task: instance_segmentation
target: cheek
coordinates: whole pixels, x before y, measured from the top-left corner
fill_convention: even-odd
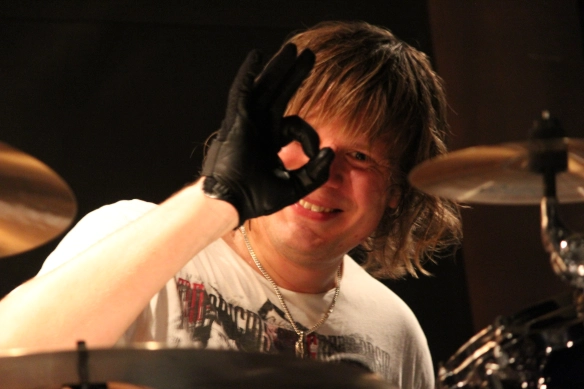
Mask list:
[[[383,175],[374,174],[357,175],[359,177],[353,177],[354,194],[358,202],[363,208],[368,210],[367,214],[371,215],[371,219],[380,219],[383,213],[390,202],[390,197],[387,193],[387,188],[384,184],[385,181]]]
[[[309,159],[304,153],[301,146],[298,142],[294,141],[281,149],[278,155],[282,161],[287,170],[292,170],[297,169],[307,163]]]

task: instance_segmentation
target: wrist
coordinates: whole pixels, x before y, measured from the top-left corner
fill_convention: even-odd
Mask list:
[[[198,196],[202,197],[202,202],[206,208],[218,218],[220,222],[231,229],[235,229],[239,224],[240,217],[236,199],[230,192],[228,188],[219,183],[211,177],[203,177],[192,185],[192,189],[196,191]]]

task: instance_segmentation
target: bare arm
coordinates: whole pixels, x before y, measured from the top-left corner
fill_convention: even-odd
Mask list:
[[[230,91],[227,112],[218,136],[211,146],[208,157],[203,166],[204,179],[182,190],[157,207],[78,254],[64,264],[21,285],[0,302],[0,349],[21,348],[44,350],[73,348],[78,340],[84,340],[90,348],[113,345],[152,298],[192,257],[209,244],[248,219],[272,213],[298,200],[327,180],[329,167],[334,155],[331,149],[319,149],[319,139],[315,131],[300,119],[283,117],[287,102],[311,69],[314,59],[312,53],[306,51],[297,57],[295,46],[286,46],[258,78],[261,69],[259,57],[252,52],[241,67]],[[294,171],[286,171],[277,155],[279,148],[294,139],[300,142],[310,158],[306,165]]]
[[[200,182],[184,189],[154,209],[115,233],[100,241],[63,265],[48,273],[31,280],[16,289],[0,302],[0,349],[15,348],[49,349],[72,348],[77,340],[85,340],[90,347],[113,345],[152,298],[193,255],[237,225],[238,215],[234,207],[223,201],[212,199],[203,195]],[[137,241],[144,242],[139,245],[130,244]]]

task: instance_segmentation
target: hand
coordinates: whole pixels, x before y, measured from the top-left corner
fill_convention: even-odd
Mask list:
[[[202,175],[206,176],[203,189],[207,196],[230,202],[238,210],[240,226],[245,220],[275,212],[297,201],[326,182],[334,155],[330,148],[319,149],[319,138],[314,129],[298,116],[283,117],[289,100],[309,73],[314,63],[314,54],[306,49],[298,57],[295,45],[289,44],[268,64],[260,76],[255,80],[262,67],[262,62],[258,51],[252,51],[241,66],[229,92],[226,114],[217,136],[212,142],[203,165]],[[298,141],[310,160],[297,170],[287,170],[278,156],[279,149],[292,141]]]

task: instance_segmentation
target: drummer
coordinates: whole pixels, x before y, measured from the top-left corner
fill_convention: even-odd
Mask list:
[[[455,204],[422,193],[408,185],[407,174],[416,163],[446,152],[446,102],[441,82],[424,54],[396,38],[390,31],[361,22],[325,22],[293,36],[262,71],[259,55],[253,51],[241,67],[231,89],[225,117],[216,138],[211,143],[200,178],[158,205],[135,200],[108,205],[85,216],[47,259],[38,275],[13,291],[0,304],[0,349],[21,348],[36,350],[72,349],[82,339],[91,349],[153,340],[175,347],[193,347],[287,354],[319,359],[357,359],[400,388],[433,388],[434,375],[426,338],[409,307],[375,278],[392,278],[424,272],[422,264],[433,252],[458,241],[460,235],[459,214]]]

